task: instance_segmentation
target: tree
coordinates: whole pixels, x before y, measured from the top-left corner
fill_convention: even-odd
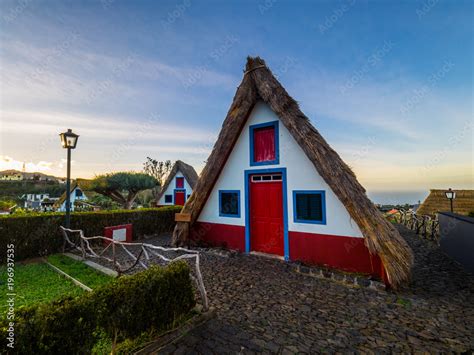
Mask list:
[[[97,176],[88,183],[89,189],[111,198],[113,200],[121,205],[125,209],[130,209],[136,197],[139,192],[147,189],[151,189],[157,186],[158,182],[155,178],[145,173],[125,172],[120,172],[116,173],[113,173]]]
[[[172,168],[172,164],[170,160],[163,161],[159,161],[148,157],[146,161],[143,165],[145,165],[143,169],[145,173],[155,178],[158,182],[158,186],[152,190],[154,199],[156,199],[159,193],[165,182],[165,178]]]
[[[170,171],[172,167],[172,164],[170,160],[162,161],[158,161],[158,160],[147,157],[147,161],[143,164],[144,166],[144,172],[149,175],[155,178],[160,186],[163,186],[166,176]]]

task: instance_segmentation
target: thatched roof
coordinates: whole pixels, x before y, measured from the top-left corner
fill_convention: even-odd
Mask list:
[[[54,204],[55,207],[58,208],[66,201],[66,191],[64,191],[64,192],[60,197]],[[72,181],[70,185],[70,194],[73,192],[76,187],[79,187],[77,181]]]
[[[352,171],[312,125],[309,120],[301,111],[297,103],[286,91],[274,76],[263,60],[258,57],[254,58],[248,57],[246,70],[210,156],[192,195],[183,208],[182,213],[191,213],[191,225],[196,221],[249,116],[255,104],[260,100],[266,103],[278,116],[282,122],[311,161],[317,171],[344,205],[352,218],[357,223],[365,238],[365,243],[370,252],[379,255],[385,267],[390,284],[395,287],[409,280],[413,261],[412,251],[393,225],[386,221],[366,195],[364,188],[360,185]],[[187,241],[190,224],[178,221],[174,231],[173,240],[175,244],[182,244]]]
[[[173,166],[162,188],[161,189],[156,201],[157,201],[161,198],[168,187],[173,180],[178,171],[182,173],[186,180],[193,190],[199,178],[197,173],[191,165],[187,164],[180,160],[177,160]]]
[[[445,194],[446,190],[431,189],[428,196],[416,211],[417,214],[422,215],[434,215],[438,212],[445,212],[450,211],[450,201],[447,199]],[[474,212],[474,190],[454,190],[456,193],[456,197],[453,201],[453,212],[458,214],[467,215],[471,212]]]

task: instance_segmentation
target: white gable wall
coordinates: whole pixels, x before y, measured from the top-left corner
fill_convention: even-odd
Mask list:
[[[176,187],[176,177],[184,177],[184,187],[186,190],[186,201],[187,199],[187,195],[191,195],[192,191],[192,189],[187,180],[182,173],[178,170],[176,174],[164,193],[161,197],[158,202],[158,205],[174,205],[174,191]],[[165,195],[172,195],[172,202],[170,203],[165,203]]]
[[[245,226],[245,191],[244,170],[268,169],[286,167],[287,171],[287,187],[288,227],[289,231],[357,237],[362,237],[362,234],[356,223],[352,219],[344,206],[319,174],[313,164],[306,155],[274,112],[263,102],[259,102],[255,106],[244,128],[197,221],[204,222]],[[279,120],[279,165],[250,166],[249,125]],[[326,225],[318,224],[295,223],[293,213],[293,190],[324,190],[326,194]],[[218,190],[240,190],[240,218],[226,217],[219,217]]]
[[[70,196],[71,209],[69,210],[74,211],[74,203],[76,200],[80,200],[84,201],[88,199],[83,190],[81,188],[82,194],[82,196],[77,196],[76,193],[78,188],[77,185],[71,193]],[[64,201],[61,205],[59,209],[59,211],[63,212],[66,211],[66,201]]]

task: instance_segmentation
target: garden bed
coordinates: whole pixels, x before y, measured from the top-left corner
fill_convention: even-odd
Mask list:
[[[56,254],[48,257],[47,261],[54,266],[55,266],[70,276],[74,278],[92,289],[94,289],[105,284],[110,283],[113,279],[112,277],[98,271],[88,266],[81,261],[75,260],[65,255],[61,254]]]
[[[38,262],[29,264],[18,264],[15,266],[14,291],[16,293],[15,302],[15,307],[29,306],[41,303],[48,303],[65,296],[77,296],[85,292],[71,281],[66,279],[62,276],[50,268],[47,264]],[[0,269],[0,280],[2,280],[0,296],[0,317],[4,317],[4,313],[7,308],[7,286],[4,280],[6,280],[6,269],[3,265]]]
[[[153,266],[146,270],[131,276],[125,276],[118,278],[110,278],[111,282],[98,287],[91,292],[85,292],[77,288],[82,294],[77,297],[61,297],[51,302],[35,303],[15,310],[14,338],[10,335],[7,321],[0,318],[0,347],[6,346],[16,340],[14,349],[20,353],[44,353],[46,348],[48,353],[110,353],[113,348],[117,352],[130,353],[130,349],[138,348],[154,336],[175,328],[193,316],[193,309],[195,302],[188,266],[185,262],[179,261],[165,267]],[[46,273],[50,266],[43,264],[34,265],[45,267]],[[63,257],[51,260],[55,263]],[[69,260],[62,260],[65,264],[69,264]],[[76,273],[81,277],[83,271]],[[69,265],[70,270],[75,269]]]
[[[45,263],[41,261],[34,262],[25,264],[21,263],[15,265],[14,289],[15,297],[15,307],[30,306],[42,303],[49,303],[66,296],[74,297],[83,294],[85,291],[57,272]],[[48,257],[47,261],[61,270],[89,287],[93,289],[110,282],[114,279],[97,271],[79,261],[74,260],[66,256],[58,254],[54,255]],[[4,317],[7,306],[8,293],[6,282],[6,269],[3,265],[0,269],[0,280],[2,280],[0,296],[0,318]]]

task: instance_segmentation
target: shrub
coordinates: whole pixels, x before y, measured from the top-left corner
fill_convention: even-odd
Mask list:
[[[171,264],[165,268],[156,266],[132,276],[124,276],[109,284],[76,298],[66,298],[50,304],[44,304],[21,309],[17,311],[15,323],[15,352],[29,354],[67,354],[90,353],[95,344],[104,343],[104,335],[119,342],[136,337],[147,331],[163,331],[175,326],[175,322],[190,312],[195,304],[188,266],[184,261]],[[1,328],[2,346],[6,347],[6,321],[2,321]]]
[[[62,250],[63,238],[58,227],[64,223],[64,213],[35,213],[21,216],[9,215],[0,217],[0,241],[3,254],[5,255],[5,247],[12,242],[15,246],[15,260],[19,260],[51,254]],[[83,229],[85,236],[92,236],[103,235],[103,227],[124,224],[133,223],[133,238],[138,239],[144,236],[158,233],[171,232],[175,225],[174,216],[182,207],[168,207],[132,210],[122,210],[91,212],[77,212],[71,214],[71,229]]]

